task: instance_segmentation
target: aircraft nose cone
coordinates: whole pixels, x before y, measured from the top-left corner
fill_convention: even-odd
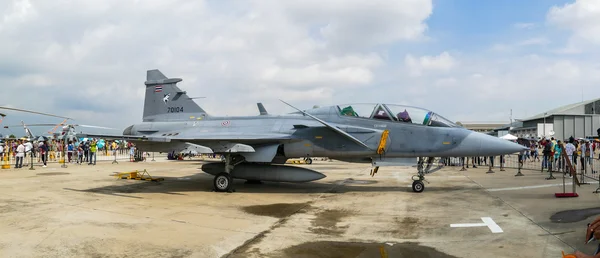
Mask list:
[[[528,149],[523,146],[513,142],[496,137],[480,133],[473,133],[469,136],[473,135],[472,137],[476,139],[480,142],[480,147],[479,151],[481,156],[491,156],[512,154]]]
[[[511,154],[519,152],[522,150],[526,150],[527,148],[518,144],[492,136],[476,132],[472,132],[465,137],[459,144],[457,148],[452,151],[455,156],[493,156]]]

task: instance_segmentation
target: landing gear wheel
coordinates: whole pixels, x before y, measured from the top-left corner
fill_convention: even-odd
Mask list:
[[[222,172],[215,176],[214,181],[214,188],[216,192],[232,192],[232,185],[233,181],[229,173]]]
[[[312,164],[313,160],[310,158],[306,158],[305,160],[306,164]]]
[[[419,193],[424,191],[424,185],[422,181],[418,180],[417,180],[413,182],[412,187],[413,191]]]

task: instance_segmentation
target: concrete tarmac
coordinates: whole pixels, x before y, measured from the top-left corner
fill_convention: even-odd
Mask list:
[[[413,193],[410,186],[414,168],[391,167],[383,168],[373,177],[369,176],[370,165],[339,162],[316,161],[311,165],[302,165],[326,174],[326,178],[315,182],[298,184],[282,183],[245,184],[243,180],[235,180],[235,193],[212,193],[212,177],[200,170],[203,161],[165,161],[162,157],[156,162],[100,162],[95,166],[70,164],[66,169],[52,163],[46,168],[0,170],[0,256],[5,257],[512,257],[561,257],[561,251],[572,252],[575,247],[589,253],[595,249],[594,244],[584,245],[585,224],[600,213],[600,209],[579,211],[572,210],[598,208],[599,194],[594,194],[597,184],[578,187],[580,198],[556,199],[553,194],[562,190],[562,177],[550,182],[543,179],[548,175],[537,171],[524,171],[525,177],[514,177],[515,169],[486,175],[487,167],[461,171],[456,167],[447,167],[428,176],[424,193]],[[108,175],[117,171],[129,171],[146,168],[152,176],[165,178],[161,182],[116,179]]]

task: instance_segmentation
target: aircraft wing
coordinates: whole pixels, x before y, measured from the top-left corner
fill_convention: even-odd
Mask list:
[[[209,133],[195,132],[193,133],[186,133],[181,135],[153,136],[143,136],[121,135],[91,134],[87,134],[81,133],[76,135],[79,138],[100,138],[110,140],[146,141],[153,142],[171,142],[175,141],[182,142],[189,142],[201,144],[207,142],[226,141],[240,143],[260,143],[277,142],[290,140],[294,139],[287,134],[261,133],[214,133],[215,132]]]
[[[195,132],[191,133],[185,133],[180,135],[162,136],[148,136],[114,135],[88,134],[77,134],[77,138],[101,138],[107,140],[125,140],[135,142],[155,143],[160,144],[179,143],[194,144],[209,148],[214,153],[258,153],[262,154],[266,151],[274,156],[278,145],[282,142],[292,141],[294,140],[289,134],[259,133],[237,133],[235,134],[227,132],[221,133],[210,133]],[[258,160],[263,162],[272,160],[272,156],[270,160]]]

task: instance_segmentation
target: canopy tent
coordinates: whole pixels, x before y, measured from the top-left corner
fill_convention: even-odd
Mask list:
[[[511,140],[516,140],[519,138],[511,134],[507,134],[505,135],[499,138],[502,138],[500,139]]]

